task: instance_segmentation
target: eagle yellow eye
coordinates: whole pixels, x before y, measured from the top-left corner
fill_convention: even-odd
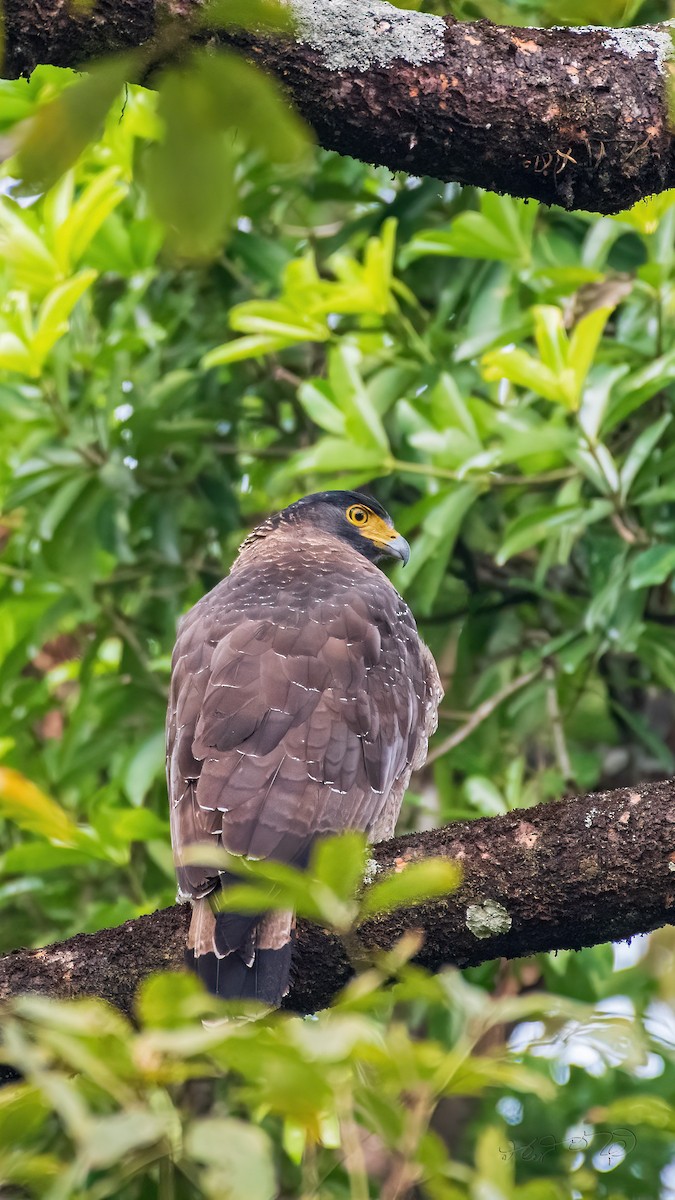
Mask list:
[[[354,525],[362,527],[369,521],[370,513],[360,505],[352,505],[347,510],[346,514],[349,521]]]

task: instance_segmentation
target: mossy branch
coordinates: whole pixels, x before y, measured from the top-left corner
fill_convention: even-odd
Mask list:
[[[499,956],[514,958],[557,949],[574,949],[642,934],[672,921],[675,914],[675,784],[667,781],[581,797],[402,837],[375,847],[372,854],[381,870],[404,869],[406,863],[441,855],[460,862],[464,876],[460,889],[443,899],[375,919],[359,931],[362,940],[369,948],[390,948],[406,930],[421,930],[425,938],[417,961],[432,971],[445,965],[472,966]],[[0,999],[31,991],[58,997],[101,996],[129,1013],[140,981],[153,971],[182,968],[189,906],[175,906],[94,934],[83,934],[39,950],[18,950],[0,960]],[[351,974],[350,963],[339,939],[310,923],[300,921],[291,992],[285,1004],[294,1011],[309,1012],[324,1008]]]
[[[4,0],[4,77],[27,75],[40,63],[82,68],[93,59],[115,51],[144,45],[151,57],[177,53],[190,39],[233,47],[277,77],[324,147],[399,171],[473,185],[578,209],[614,213],[649,195],[675,185],[673,138],[669,113],[670,63],[673,53],[670,25],[621,30],[598,28],[540,30],[496,26],[487,21],[459,23],[452,19],[396,9],[381,0],[287,0],[296,32],[284,34],[210,26],[205,0],[100,0],[84,5],[60,0]]]

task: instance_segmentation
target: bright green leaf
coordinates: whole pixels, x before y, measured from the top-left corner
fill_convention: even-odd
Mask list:
[[[675,570],[675,545],[659,544],[642,551],[632,562],[630,574],[630,588],[637,589],[658,585],[665,582]]]
[[[108,110],[126,82],[133,78],[135,58],[131,55],[112,57],[103,63],[89,65],[87,74],[64,90],[50,103],[42,107],[25,124],[20,133],[18,144],[18,161],[21,178],[37,190],[47,190],[72,166],[90,141],[99,134]]]
[[[402,870],[390,874],[372,884],[365,892],[360,905],[359,919],[364,920],[375,915],[447,895],[457,889],[461,881],[461,870],[456,863],[447,859],[432,858],[419,862],[408,863]]]

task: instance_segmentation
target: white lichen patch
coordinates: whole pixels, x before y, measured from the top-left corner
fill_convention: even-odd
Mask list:
[[[587,828],[591,828],[593,823],[594,818],[598,815],[598,811],[595,807],[591,807],[586,815],[584,819],[584,823]]]
[[[667,21],[659,28],[647,27],[621,28],[594,26],[583,26],[566,29],[570,34],[599,33],[604,34],[603,47],[620,53],[630,58],[634,58],[643,53],[648,53],[654,56],[657,68],[661,74],[666,74],[666,63],[675,56],[673,37],[675,33],[675,22]],[[553,27],[560,30],[566,27]]]
[[[508,932],[512,925],[512,919],[507,910],[500,902],[488,898],[479,903],[468,905],[466,912],[466,925],[476,938],[483,939]]]
[[[364,72],[375,66],[387,66],[397,60],[417,65],[443,58],[445,51],[445,23],[441,18],[417,12],[397,9],[381,0],[364,0],[363,4],[354,0],[286,0],[293,14],[298,41],[320,52],[328,68],[338,71],[346,70]]]
[[[366,860],[364,872],[364,884],[367,886],[371,884],[375,878],[376,875],[380,869],[379,864],[372,857]]]

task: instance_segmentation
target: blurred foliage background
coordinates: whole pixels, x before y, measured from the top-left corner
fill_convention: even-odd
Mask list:
[[[438,661],[447,691],[429,765],[406,800],[400,830],[417,829],[672,773],[674,760],[675,380],[675,193],[662,194],[615,218],[563,211],[388,172],[317,150],[264,82],[234,59],[201,54],[158,78],[156,92],[121,84],[135,68],[128,57],[84,77],[40,67],[29,81],[0,82],[0,130],[22,142],[0,177],[0,891],[2,951],[114,925],[175,899],[163,773],[163,720],[176,619],[224,574],[247,530],[267,513],[314,489],[370,487],[413,543],[410,567],[393,573]],[[190,978],[150,979],[139,1001],[136,1027],[98,1002],[19,1001],[3,1014],[2,1053],[27,1079],[0,1091],[0,1195],[55,1200],[312,1197],[455,1200],[673,1197],[675,939],[665,931],[633,942],[430,977],[409,965],[410,945],[357,980],[331,1011],[305,1022],[285,1015],[213,1028],[200,1025],[213,1006]],[[654,3],[541,5],[462,0],[455,13],[513,22],[659,20],[668,14]]]

